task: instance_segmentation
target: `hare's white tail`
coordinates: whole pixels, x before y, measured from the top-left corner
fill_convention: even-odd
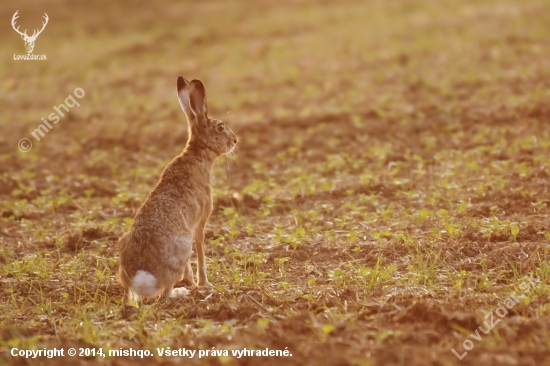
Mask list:
[[[155,276],[149,272],[142,270],[138,270],[135,276],[133,277],[132,282],[133,283],[132,292],[136,292],[137,295],[141,296],[150,297],[154,297],[160,294],[164,289],[158,286],[158,282]]]

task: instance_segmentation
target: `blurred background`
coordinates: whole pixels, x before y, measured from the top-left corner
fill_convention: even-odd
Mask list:
[[[530,93],[528,100],[515,91],[548,87],[548,73],[550,6],[546,0],[463,1],[459,0],[337,1],[154,1],[116,1],[73,2],[48,0],[37,3],[33,1],[4,2],[0,7],[1,61],[1,152],[10,153],[21,137],[25,136],[78,86],[87,92],[80,108],[74,110],[47,135],[48,149],[78,149],[80,144],[97,135],[125,140],[129,144],[153,144],[164,148],[185,142],[185,120],[173,95],[177,75],[200,79],[207,85],[211,114],[236,126],[277,120],[343,114],[380,113],[386,115],[413,116],[427,108],[441,109],[451,114],[467,105],[470,110],[492,111],[511,105],[528,109],[539,102],[542,94]],[[37,40],[33,54],[47,54],[47,61],[14,61],[12,54],[26,54],[23,40],[11,27],[10,20],[17,9],[20,16],[16,23],[30,33],[41,26],[43,13],[48,13],[49,23]]]
[[[462,342],[484,319],[481,312],[510,295],[522,274],[550,283],[547,249],[549,237],[547,202],[550,172],[550,0],[444,0],[114,1],[2,1],[0,5],[0,340],[0,348],[86,344],[104,347],[226,349],[289,347],[294,355],[288,364],[367,364],[427,365],[458,364],[451,347],[462,353]],[[121,318],[119,308],[122,292],[115,279],[118,253],[115,246],[167,163],[186,146],[187,122],[176,97],[177,75],[205,82],[211,116],[225,121],[240,137],[236,158],[219,159],[213,170],[214,212],[207,226],[208,271],[216,292],[192,289],[192,301],[148,302],[136,323]],[[464,362],[491,365],[548,364],[548,285],[500,323],[507,330],[486,335]],[[36,40],[33,54],[47,56],[47,61],[14,61],[14,55],[26,55],[24,42],[10,24],[16,10],[20,30],[40,29],[45,12],[50,21]],[[86,94],[38,141],[30,134],[78,87]],[[22,137],[34,144],[28,153],[17,149]],[[126,359],[120,365],[150,362]],[[212,366],[228,360],[213,358]],[[232,364],[249,364],[244,357]]]

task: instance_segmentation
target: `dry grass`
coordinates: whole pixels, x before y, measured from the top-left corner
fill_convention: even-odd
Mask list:
[[[45,10],[51,21],[36,42],[35,54],[47,53],[48,61],[16,62],[8,55],[25,53],[21,38],[3,21],[0,115],[0,351],[0,363],[55,365],[60,359],[25,360],[8,356],[9,348],[88,347],[150,349],[161,347],[200,349],[290,349],[290,358],[132,358],[63,358],[63,362],[122,365],[168,364],[433,365],[542,365],[550,362],[549,265],[550,101],[550,4],[546,1],[393,1],[191,2],[177,5],[163,1],[73,3],[49,0],[39,3],[1,4],[0,13],[5,21],[19,9],[21,27],[31,29]],[[115,245],[167,162],[184,148],[187,126],[175,96],[176,76],[202,79],[208,88],[211,113],[236,128],[241,140],[237,157],[218,162],[213,180],[216,208],[208,226],[208,272],[215,289],[193,289],[190,298],[146,302],[134,316],[121,316],[122,290],[114,279],[118,254]],[[29,134],[78,86],[87,94],[40,142]],[[484,315],[513,293],[524,295],[492,331],[477,341],[468,336],[485,321]],[[18,152],[16,143],[25,136],[35,144],[29,153]],[[466,338],[476,346],[460,362],[451,351],[463,352]],[[534,278],[535,288],[523,292],[518,286],[523,278]]]

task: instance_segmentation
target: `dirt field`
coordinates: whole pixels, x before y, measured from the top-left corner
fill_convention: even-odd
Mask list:
[[[550,365],[550,266],[548,261],[550,158],[550,2],[545,0],[449,1],[203,1],[175,3],[164,1],[77,2],[47,0],[1,3],[0,48],[0,364],[15,365],[459,365]],[[163,301],[147,299],[138,311],[122,316],[122,289],[115,280],[118,256],[117,243],[167,163],[185,147],[188,124],[175,96],[177,75],[203,80],[208,91],[210,114],[225,121],[241,138],[236,156],[218,159],[212,180],[216,208],[207,226],[208,277],[214,288],[192,288],[190,297]],[[153,357],[76,357],[27,359],[10,355],[11,349],[50,349],[54,347],[150,350]],[[15,61],[11,54],[26,54],[23,41],[9,23],[17,9],[21,30],[38,28],[46,11],[50,21],[36,41],[34,54],[47,54],[47,61]],[[31,134],[67,97],[83,93],[77,102],[38,142]],[[158,357],[157,348],[210,351],[207,357]],[[231,356],[231,350],[289,350],[287,357]],[[19,151],[18,142],[25,137],[33,143],[30,152]]]

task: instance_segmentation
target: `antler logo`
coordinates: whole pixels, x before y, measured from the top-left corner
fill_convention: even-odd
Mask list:
[[[45,13],[44,17],[45,21],[42,24],[42,29],[38,30],[34,30],[32,36],[27,36],[26,30],[23,32],[19,31],[19,25],[16,29],[16,20],[19,16],[18,15],[18,11],[16,11],[12,18],[12,22],[11,23],[13,28],[17,33],[21,35],[25,43],[25,47],[28,54],[32,53],[34,48],[35,42],[39,34],[43,31],[47,24],[49,19],[47,14]]]

